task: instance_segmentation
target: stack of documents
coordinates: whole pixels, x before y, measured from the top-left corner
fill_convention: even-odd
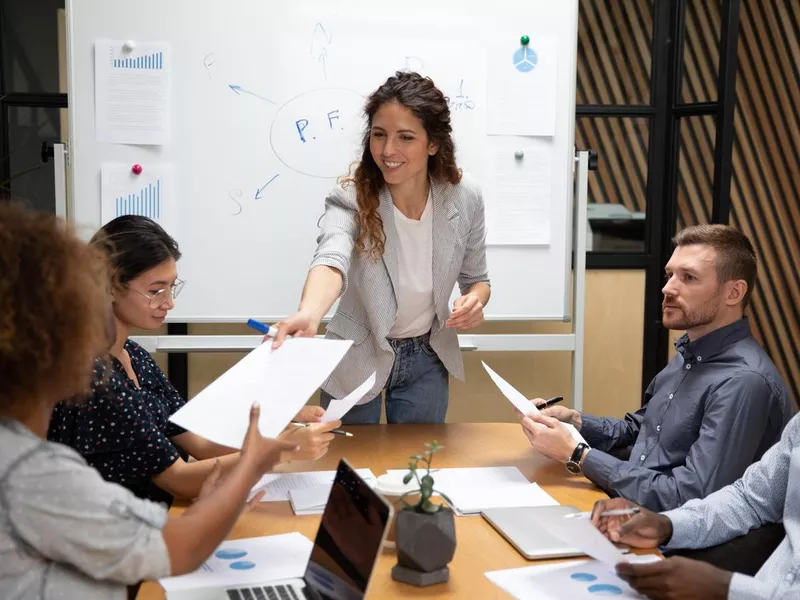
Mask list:
[[[265,474],[251,491],[251,497],[260,491],[266,491],[262,502],[291,501],[296,514],[312,514],[322,512],[335,477],[336,470],[277,474]],[[369,469],[356,469],[357,474],[368,484],[374,486],[376,478],[373,472]]]
[[[448,468],[435,470],[431,473],[434,480],[434,489],[448,496],[452,503],[452,508],[457,515],[479,514],[483,510],[491,508],[512,507],[545,506],[559,505],[557,501],[534,483],[530,483],[516,467],[483,467],[479,468]],[[405,473],[401,470],[389,470],[390,474]]]

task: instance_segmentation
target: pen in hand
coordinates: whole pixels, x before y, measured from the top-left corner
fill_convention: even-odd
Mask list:
[[[248,327],[254,329],[267,336],[274,338],[278,335],[278,328],[274,326],[271,326],[251,318],[247,323]]]
[[[343,435],[347,437],[351,437],[355,436],[352,433],[344,431],[340,429],[334,429],[329,432],[330,433],[338,435]],[[311,423],[308,423],[292,420],[291,423],[297,425],[304,427],[307,427],[311,425]]]
[[[598,514],[601,517],[631,516],[641,513],[641,509],[637,507],[621,509],[612,509],[604,511]],[[590,518],[592,514],[591,512],[579,512],[567,514],[563,518],[573,519],[578,518]]]
[[[544,409],[559,402],[563,401],[564,398],[561,396],[556,396],[549,399],[535,406],[539,410]]]

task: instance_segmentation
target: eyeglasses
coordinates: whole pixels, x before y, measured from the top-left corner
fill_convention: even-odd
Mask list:
[[[175,300],[185,285],[185,281],[177,278],[174,283],[168,288],[159,290],[154,294],[150,295],[131,288],[133,291],[149,300],[149,307],[154,309],[160,307],[167,302],[170,297]]]

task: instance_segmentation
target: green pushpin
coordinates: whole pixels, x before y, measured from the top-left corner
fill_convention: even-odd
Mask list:
[[[530,39],[528,35],[524,35],[520,38],[520,42],[522,46],[526,46],[529,44],[530,40]]]

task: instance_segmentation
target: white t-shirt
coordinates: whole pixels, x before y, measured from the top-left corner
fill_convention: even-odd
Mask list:
[[[387,337],[396,339],[420,336],[430,331],[435,314],[433,298],[432,273],[432,242],[433,204],[430,191],[425,208],[419,220],[409,219],[394,206],[394,220],[399,242],[398,261],[399,283],[396,290],[398,309],[395,321]]]

